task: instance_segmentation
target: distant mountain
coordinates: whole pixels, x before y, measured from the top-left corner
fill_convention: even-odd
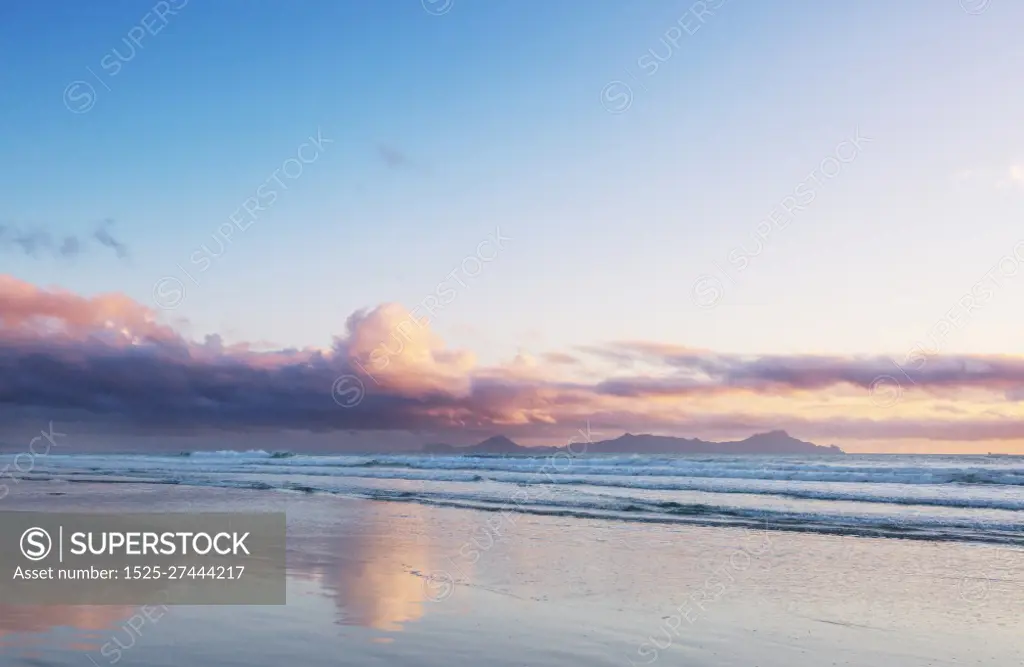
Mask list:
[[[479,454],[538,454],[553,453],[557,449],[553,447],[526,447],[519,445],[507,437],[499,435],[487,439],[475,445],[460,447],[441,443],[424,445],[422,451],[426,453],[454,455]]]
[[[671,454],[682,453],[707,454],[844,454],[842,450],[834,445],[828,446],[820,446],[794,438],[784,431],[778,430],[757,434],[741,441],[715,442],[666,436],[624,434],[618,438],[594,443],[587,448],[587,452],[600,453],[626,453]]]
[[[840,454],[846,453],[835,445],[822,446],[791,437],[785,430],[776,430],[768,432],[754,435],[744,440],[721,444],[735,448],[736,453],[764,453],[767,449],[772,453],[800,454],[805,453]]]
[[[555,447],[527,447],[521,446],[505,436],[498,435],[487,439],[475,445],[461,447],[440,443],[423,446],[424,453],[461,455],[470,454],[542,454],[556,451]]]
[[[577,452],[619,454],[772,454],[846,454],[836,445],[821,446],[794,438],[781,429],[754,435],[741,441],[715,442],[667,436],[626,434],[614,439],[590,443],[584,448],[582,443],[576,443],[572,450]],[[444,444],[428,444],[422,449],[426,453],[454,455],[477,454],[518,454],[533,455],[557,452],[559,447],[522,447],[505,436],[497,435],[472,446],[460,447]]]
[[[481,442],[471,448],[477,453],[502,453],[526,449],[505,436],[497,435]]]

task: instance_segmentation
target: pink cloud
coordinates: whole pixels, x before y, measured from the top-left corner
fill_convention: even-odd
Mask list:
[[[0,417],[11,422],[30,415],[146,433],[279,430],[323,432],[354,430],[505,433],[524,438],[552,437],[587,420],[609,435],[626,430],[691,435],[799,427],[818,437],[893,438],[1020,438],[1024,428],[1016,419],[937,411],[925,416],[875,411],[868,416],[806,416],[799,402],[842,394],[870,409],[869,389],[880,376],[897,377],[906,393],[924,396],[983,391],[1018,396],[1024,383],[1024,359],[1007,356],[940,356],[917,360],[901,370],[883,356],[733,355],[654,342],[626,342],[534,357],[524,353],[505,365],[482,367],[469,351],[449,349],[425,322],[415,320],[403,307],[392,303],[352,314],[329,350],[260,350],[256,345],[225,346],[217,335],[191,342],[159,321],[155,312],[118,293],[86,298],[60,289],[44,289],[0,275]],[[350,409],[339,406],[331,392],[336,379],[348,375],[364,386],[365,398]],[[609,367],[615,372],[595,380],[586,373],[589,367]],[[712,411],[706,401],[719,401]]]

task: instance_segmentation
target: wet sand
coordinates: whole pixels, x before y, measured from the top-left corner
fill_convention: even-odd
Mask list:
[[[1024,622],[1019,613],[1024,594],[1024,551],[1003,547],[832,536],[730,528],[670,526],[552,516],[519,515],[291,493],[161,486],[25,483],[1,503],[4,510],[89,511],[287,511],[289,520],[288,605],[272,607],[50,607],[0,606],[0,665],[264,666],[493,664],[498,665],[746,665],[765,667],[840,665],[1012,665],[1024,662]]]

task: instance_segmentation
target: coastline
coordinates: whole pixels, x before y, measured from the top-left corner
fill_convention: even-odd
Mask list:
[[[968,545],[688,526],[665,526],[520,514],[498,515],[474,510],[345,499],[317,494],[123,484],[51,483],[24,483],[4,501],[3,510],[56,511],[87,506],[92,511],[287,511],[289,519],[288,605],[279,607],[171,607],[156,621],[127,623],[141,614],[134,608],[1,607],[2,655],[43,660],[52,665],[82,665],[84,652],[98,665],[114,664],[99,651],[112,642],[133,665],[279,665],[281,660],[307,665],[335,665],[341,648],[355,665],[381,659],[389,664],[440,664],[482,658],[493,664],[678,664],[819,665],[823,663],[933,665],[937,657],[995,665],[1019,663],[1022,623],[1016,609],[1024,593],[1018,550]]]

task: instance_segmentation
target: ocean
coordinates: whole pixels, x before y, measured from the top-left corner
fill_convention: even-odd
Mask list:
[[[865,455],[825,456],[722,456],[572,455],[566,451],[544,456],[314,455],[259,451],[188,452],[177,456],[132,455],[54,455],[34,458],[30,470],[11,456],[0,456],[0,469],[7,470],[7,486],[30,480],[51,483],[54,490],[71,483],[171,485],[248,489],[256,493],[302,493],[480,510],[649,523],[740,527],[829,534],[1024,546],[1024,458],[1007,456]]]

